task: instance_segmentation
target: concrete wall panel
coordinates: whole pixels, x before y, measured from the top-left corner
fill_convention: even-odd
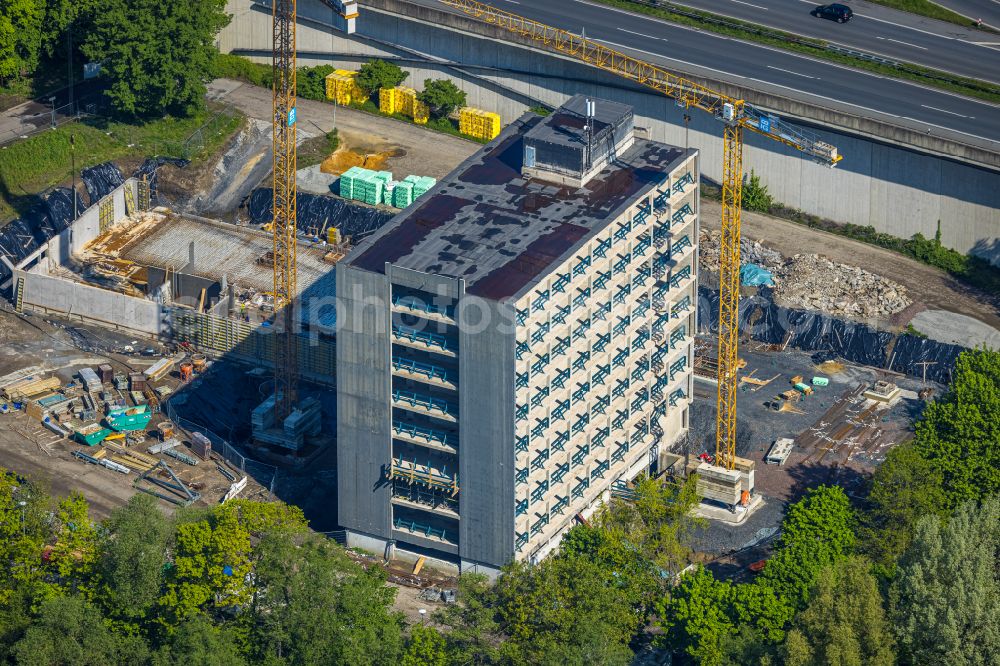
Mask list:
[[[153,302],[73,282],[62,278],[19,272],[17,274],[25,278],[22,303],[24,309],[55,313],[79,320],[92,322],[108,327],[151,336],[159,335],[161,331],[160,306]]]
[[[460,554],[463,561],[498,566],[507,563],[514,556],[514,485],[515,465],[514,442],[514,336],[513,317],[507,306],[477,298],[464,298],[459,304],[460,336],[459,340],[460,390],[459,421],[460,433],[459,470],[460,486]],[[483,326],[483,315],[487,316],[489,325]]]
[[[346,528],[384,539],[391,538],[390,485],[383,481],[383,469],[391,460],[391,418],[389,377],[390,350],[387,283],[384,276],[352,268],[340,263],[337,268],[338,295],[342,305],[338,318],[337,354],[338,414],[337,436],[340,442],[350,442],[350,446],[338,446],[338,523]],[[366,304],[362,294],[384,294],[380,303]]]

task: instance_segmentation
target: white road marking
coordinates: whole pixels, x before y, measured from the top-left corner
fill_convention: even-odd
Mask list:
[[[662,58],[667,57],[662,54],[648,51],[636,48],[632,46],[618,43],[608,40],[593,38],[587,38],[592,41],[599,42],[624,49]]]
[[[963,118],[971,119],[975,119],[975,117],[964,115],[959,113],[930,106],[921,104],[921,107],[953,115]]]
[[[789,70],[769,65],[767,67],[771,69],[799,76],[810,79],[817,79],[818,77],[803,74]]]
[[[923,50],[928,50],[928,48],[903,41],[891,38],[877,36],[876,39],[894,42],[905,45],[915,48]]]
[[[746,5],[766,11],[768,10],[768,8],[748,2],[741,0],[730,0],[733,2],[740,4]]]
[[[617,30],[651,39],[661,40],[663,41],[667,41],[666,39],[626,29],[618,27]]]

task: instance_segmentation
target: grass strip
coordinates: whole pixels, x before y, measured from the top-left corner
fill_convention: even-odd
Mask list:
[[[638,0],[594,0],[599,3],[663,19],[672,23],[698,28],[713,33],[808,55],[812,57],[891,77],[915,82],[932,87],[992,102],[1000,102],[1000,87],[985,81],[956,75],[910,63],[889,64],[870,60],[847,53],[830,50],[830,45],[825,41],[776,30],[761,25],[720,16],[671,3],[645,2]]]
[[[71,179],[71,168],[74,151],[76,171],[105,162],[126,158],[144,158],[152,156],[184,157],[196,162],[218,150],[244,123],[244,116],[228,109],[224,114],[220,105],[213,105],[187,118],[166,117],[140,124],[132,124],[91,117],[48,130],[0,148],[0,220],[10,220],[24,213],[37,199],[36,194]],[[70,143],[71,135],[75,140],[75,152]]]
[[[874,3],[910,13],[916,14],[966,27],[970,27],[973,23],[970,19],[964,16],[928,0],[870,0]]]
[[[320,164],[336,151],[340,144],[338,131],[335,127],[331,132],[308,139],[300,144],[296,151],[297,168],[301,169]]]

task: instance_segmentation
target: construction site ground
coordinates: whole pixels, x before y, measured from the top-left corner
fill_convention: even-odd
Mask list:
[[[35,315],[18,315],[5,307],[0,313],[0,377],[29,369],[34,373],[55,374],[65,384],[70,382],[81,368],[106,363],[111,365],[116,373],[140,372],[161,358],[165,351],[161,345],[102,329]],[[136,471],[127,475],[81,461],[72,455],[75,450],[93,456],[101,447],[88,447],[57,435],[23,412],[0,413],[0,465],[45,486],[54,497],[63,497],[73,490],[81,491],[89,501],[93,518],[104,518],[139,490],[133,487]],[[204,506],[218,503],[229,488],[229,481],[216,467],[214,461],[202,461],[195,467],[171,458],[164,458],[176,474],[203,497],[196,503]],[[261,499],[267,497],[266,489],[250,477],[241,497]],[[180,383],[175,376],[160,381],[176,392]],[[164,415],[156,414],[146,430],[154,431]],[[143,453],[154,440],[149,438],[134,449]],[[174,510],[175,504],[160,501],[162,508],[169,512]]]
[[[863,496],[865,483],[890,448],[912,437],[912,422],[924,407],[917,393],[926,386],[920,381],[862,366],[832,362],[817,366],[810,354],[795,350],[769,351],[761,344],[745,343],[739,355],[748,363],[739,374],[771,382],[759,388],[743,382],[737,398],[737,455],[755,461],[755,492],[761,495],[765,503],[738,527],[712,521],[699,531],[694,544],[702,559],[726,574],[737,573],[742,566],[759,560],[776,534],[787,504],[798,500],[807,489],[822,484],[840,485],[851,498],[859,499]],[[686,453],[694,458],[703,452],[714,453],[717,386],[710,378],[696,374],[694,398],[690,413],[690,434]],[[807,385],[815,375],[829,379],[828,386],[811,386],[814,394],[797,399],[791,411],[774,412],[764,405],[791,388],[790,379],[798,374]],[[888,409],[877,409],[854,395],[860,387],[869,388],[878,378],[894,382],[902,389],[901,398]],[[784,465],[764,464],[764,457],[777,438],[792,438],[796,444]],[[715,341],[709,338],[699,338],[699,347],[711,351]],[[945,387],[927,383],[936,395]]]
[[[756,240],[788,257],[798,254],[819,254],[833,261],[861,268],[894,280],[904,285],[915,304],[902,313],[911,318],[923,309],[949,312],[969,316],[1000,331],[1000,295],[983,293],[962,283],[942,270],[933,267],[888,250],[768,215],[744,211],[742,215],[742,231],[744,238]],[[721,207],[719,202],[708,199],[701,199],[700,221],[703,228],[714,230],[720,229]],[[904,327],[910,320],[903,321],[896,317],[892,323]]]

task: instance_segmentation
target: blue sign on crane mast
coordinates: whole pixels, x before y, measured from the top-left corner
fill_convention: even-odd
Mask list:
[[[771,118],[764,116],[760,117],[758,125],[761,132],[770,133],[771,129]]]
[[[289,127],[295,124],[297,115],[296,111],[297,107],[292,107],[288,113],[288,125]]]

